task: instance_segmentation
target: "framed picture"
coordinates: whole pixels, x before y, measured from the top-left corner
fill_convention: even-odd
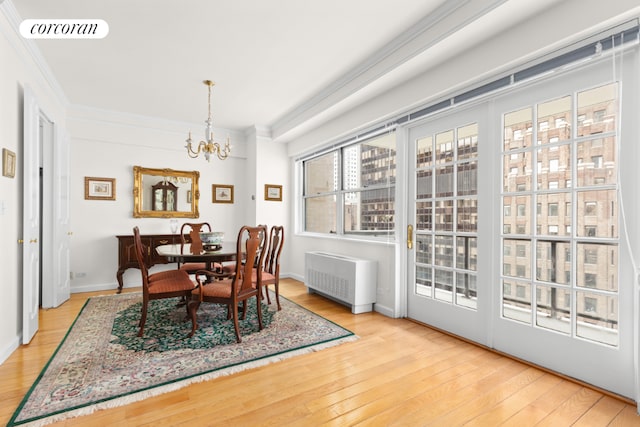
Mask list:
[[[192,203],[192,192],[193,191],[189,190],[187,192],[187,203]]]
[[[282,201],[282,186],[280,185],[265,184],[264,196],[265,200],[270,201]]]
[[[230,185],[212,184],[212,203],[234,203],[234,185]]]
[[[116,200],[116,182],[115,178],[85,177],[85,200]]]
[[[3,147],[3,176],[13,178],[15,177],[16,163],[16,157],[15,152],[9,150]]]

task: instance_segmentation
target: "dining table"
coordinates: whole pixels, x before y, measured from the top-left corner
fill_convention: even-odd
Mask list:
[[[200,250],[192,251],[190,243],[180,244],[172,244],[160,245],[156,247],[157,254],[161,256],[166,257],[169,262],[177,262],[181,264],[185,263],[200,262],[204,262],[207,270],[211,271],[214,263],[222,263],[236,260],[237,252],[237,246],[235,242],[223,242],[220,247],[213,250]]]

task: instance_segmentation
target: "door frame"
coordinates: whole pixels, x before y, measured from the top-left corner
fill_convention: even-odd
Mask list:
[[[42,190],[43,198],[37,197],[36,208],[38,212],[29,214],[36,215],[39,229],[37,233],[26,228],[25,217],[29,212],[23,211],[23,263],[22,282],[23,286],[22,309],[23,313],[22,332],[22,343],[27,344],[37,332],[39,308],[57,307],[70,297],[69,253],[70,225],[69,216],[70,208],[69,187],[69,139],[63,127],[57,124],[41,106],[35,93],[26,83],[23,90],[24,103],[23,170],[23,204],[36,187],[39,194]],[[27,176],[27,169],[38,168],[43,167],[42,188],[40,188],[40,179],[36,178],[37,183],[32,182],[35,176]],[[45,120],[50,124],[45,138],[40,132],[40,124]],[[27,270],[34,253],[37,253],[37,267],[32,264],[31,269],[37,268],[37,272]],[[31,275],[37,275],[38,279],[35,287],[32,280],[24,280]],[[37,247],[27,246],[37,243]],[[49,278],[43,281],[40,277]]]

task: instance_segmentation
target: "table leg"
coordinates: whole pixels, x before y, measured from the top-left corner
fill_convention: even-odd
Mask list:
[[[117,277],[118,285],[117,292],[118,294],[122,292],[123,286],[123,277],[124,269],[118,269],[117,273]]]

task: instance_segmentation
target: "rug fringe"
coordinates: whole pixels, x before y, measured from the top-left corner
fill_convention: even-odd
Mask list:
[[[23,426],[38,427],[47,425],[56,422],[85,415],[88,415],[100,410],[115,408],[170,392],[178,390],[192,384],[208,381],[217,378],[230,375],[250,369],[256,368],[297,356],[318,351],[345,343],[357,340],[359,337],[355,335],[345,337],[276,355],[207,373],[166,385],[135,393],[85,407],[72,410],[20,425]]]

